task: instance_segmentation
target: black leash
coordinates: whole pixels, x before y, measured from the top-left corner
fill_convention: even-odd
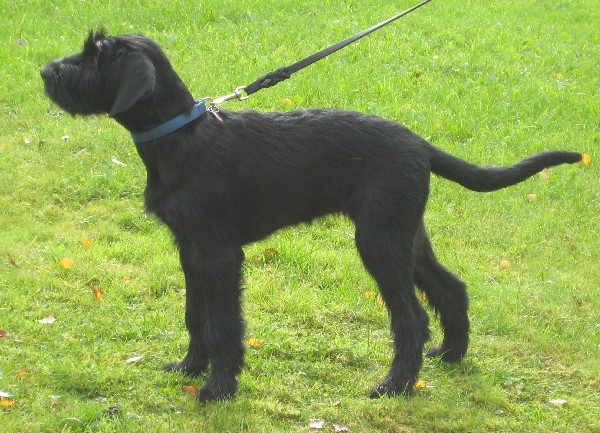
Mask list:
[[[233,94],[227,95],[212,101],[212,105],[233,99],[243,100],[248,98],[253,94],[259,90],[273,86],[280,82],[290,78],[292,74],[347,46],[367,35],[385,26],[417,9],[432,0],[425,0],[420,3],[391,18],[352,36],[346,39],[286,67],[282,67],[259,78],[247,86],[243,86],[236,88]],[[248,95],[242,98],[242,89]]]

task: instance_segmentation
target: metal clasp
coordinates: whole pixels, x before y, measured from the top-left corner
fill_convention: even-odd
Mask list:
[[[243,96],[242,95],[242,91],[247,87],[243,86],[242,86],[235,88],[234,93],[217,98],[213,100],[211,98],[211,105],[217,104],[228,101],[234,99],[238,99],[236,100],[243,101],[249,99],[251,95]]]

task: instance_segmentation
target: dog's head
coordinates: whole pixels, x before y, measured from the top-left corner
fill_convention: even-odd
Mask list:
[[[81,115],[107,113],[112,117],[120,116],[137,106],[142,107],[167,107],[177,98],[188,103],[193,99],[173,69],[160,47],[152,40],[141,35],[106,36],[104,31],[90,32],[81,53],[52,61],[41,70],[46,92],[51,99],[69,113]]]

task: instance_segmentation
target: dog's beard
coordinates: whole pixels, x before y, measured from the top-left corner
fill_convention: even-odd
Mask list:
[[[81,72],[79,68],[69,65],[62,64],[60,65],[50,65],[46,67],[42,73],[45,92],[53,102],[72,115],[78,114],[83,115],[95,114],[106,112],[103,102],[105,98],[104,95],[96,94],[90,90],[98,88],[97,83],[94,83],[93,77],[83,77],[78,80],[69,79],[69,77],[78,77]],[[85,98],[78,97],[78,95],[85,95]]]

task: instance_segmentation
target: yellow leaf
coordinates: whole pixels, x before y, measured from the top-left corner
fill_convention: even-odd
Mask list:
[[[435,123],[432,128],[435,131],[440,130],[442,126],[441,123]]]
[[[532,193],[527,195],[527,199],[532,202],[537,200],[537,195]]]
[[[248,338],[247,341],[248,345],[251,347],[256,349],[261,347],[263,344],[263,343],[260,339],[252,338]]]
[[[0,407],[4,410],[8,410],[12,409],[15,403],[14,400],[12,400],[5,398],[0,398]]]
[[[427,299],[427,295],[426,293],[422,291],[418,291],[418,295],[417,293],[418,298],[421,302],[425,302]]]
[[[544,170],[538,173],[538,177],[542,180],[548,180],[550,177],[550,172],[546,170]]]
[[[89,239],[85,238],[81,240],[81,244],[84,249],[87,249],[91,247],[91,241]]]
[[[63,258],[59,260],[59,266],[63,268],[64,269],[69,270],[73,268],[74,263],[72,259],[67,258]]]
[[[585,152],[583,152],[581,161],[579,162],[579,166],[584,167],[590,166],[592,162],[592,158],[591,155]]]
[[[102,291],[99,286],[94,284],[95,285],[91,285],[91,288],[94,294],[95,298],[95,299],[97,302],[101,302],[103,299],[103,295]]]
[[[18,377],[22,377],[28,374],[29,374],[29,372],[25,370],[23,370],[19,371],[16,375]]]
[[[500,260],[500,267],[504,269],[510,267],[511,265],[510,261],[506,260],[502,260],[501,262]]]
[[[556,75],[556,78],[559,79],[559,80],[564,78],[564,74],[560,72],[559,71]]]
[[[414,387],[417,389],[425,389],[427,385],[427,382],[424,380],[419,380],[415,385]]]
[[[290,106],[294,104],[293,103],[292,99],[288,98],[284,98],[283,101],[286,105]]]
[[[183,390],[189,394],[194,397],[196,397],[198,393],[198,389],[196,386],[192,385],[186,385],[188,386],[183,386]]]

